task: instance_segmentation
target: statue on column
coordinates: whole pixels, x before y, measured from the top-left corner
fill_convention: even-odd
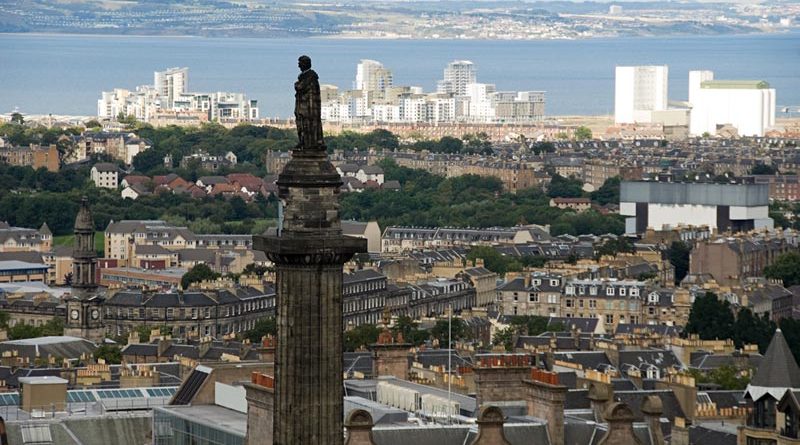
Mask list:
[[[304,150],[325,150],[321,118],[321,97],[318,73],[311,69],[311,59],[306,55],[299,57],[298,64],[301,72],[294,85],[296,93],[295,114],[298,137],[297,149]]]

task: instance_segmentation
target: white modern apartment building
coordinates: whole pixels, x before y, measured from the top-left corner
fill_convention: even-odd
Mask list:
[[[242,121],[258,119],[259,113],[257,101],[248,99],[244,94],[226,92],[204,93],[187,91],[188,85],[188,68],[171,68],[165,71],[154,72],[154,85],[139,86],[135,90],[119,89],[101,93],[101,97],[98,101],[98,114],[99,118],[114,119],[121,113],[127,116],[133,116],[139,120],[147,122],[163,114],[182,114],[201,116],[205,119],[212,120]]]
[[[449,63],[444,71],[443,79],[437,83],[437,92],[459,95],[463,95],[467,94],[467,85],[472,84],[477,82],[476,70],[473,62],[466,60],[456,60]]]
[[[668,68],[665,64],[657,66],[617,66],[615,76],[615,123],[619,124],[640,123],[648,123],[653,121],[653,112],[666,111],[668,104]]]
[[[391,72],[378,61],[363,59],[358,65],[353,90],[341,91],[335,86],[321,85],[321,113],[323,120],[334,122],[434,123],[467,122],[528,122],[541,120],[544,115],[545,93],[540,91],[497,92],[494,84],[476,82],[475,68],[473,62],[462,60],[452,61],[444,70],[444,79],[439,82],[436,93],[425,93],[420,86],[394,86]]]
[[[374,60],[364,59],[358,63],[356,72],[355,87],[356,90],[375,92],[382,92],[391,87],[393,83],[392,72],[384,67],[380,62]]]
[[[172,108],[175,101],[180,95],[185,94],[188,90],[188,67],[176,68],[170,68],[164,71],[156,71],[154,74],[154,87],[157,93],[167,103],[163,104],[166,108]]]
[[[710,71],[690,71],[689,76],[689,102],[691,107],[689,133],[698,136],[708,133],[712,135],[716,134],[718,126],[729,125],[735,127],[741,136],[763,136],[768,128],[775,125],[776,91],[767,82],[754,80],[714,80],[714,74]]]

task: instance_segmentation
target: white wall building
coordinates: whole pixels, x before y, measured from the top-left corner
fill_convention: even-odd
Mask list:
[[[188,67],[179,68],[175,68],[170,68],[164,71],[158,71],[154,72],[154,87],[158,94],[166,101],[163,105],[167,108],[172,108],[174,102],[180,94],[188,92]]]
[[[714,135],[717,131],[717,126],[730,125],[736,128],[740,136],[763,136],[768,128],[775,125],[776,92],[764,81],[714,80],[712,71],[691,71],[689,75],[690,129],[690,134],[698,136],[707,133]]]
[[[393,82],[392,76],[392,72],[384,67],[380,62],[374,60],[364,59],[357,65],[355,85],[356,90],[376,92],[382,92],[391,87]]]
[[[241,121],[259,119],[259,110],[256,100],[249,100],[244,94],[225,92],[208,93],[188,92],[188,68],[171,68],[167,70],[154,73],[154,84],[137,87],[135,91],[124,89],[115,89],[109,92],[102,92],[98,104],[98,117],[108,119],[116,118],[121,113],[127,116],[133,116],[142,121],[149,121],[160,113],[164,114],[185,112],[207,114],[209,120],[232,121]]]
[[[736,184],[649,182],[622,182],[620,193],[620,215],[626,216],[626,234],[644,233],[649,227],[656,230],[666,230],[680,226],[706,226],[712,230],[739,232],[763,228],[773,228],[774,222],[769,216],[769,184]]]
[[[495,111],[493,104],[492,96],[496,91],[495,84],[475,83],[467,85],[467,91],[466,95],[469,100],[469,120],[474,121],[491,121],[495,116]]]
[[[98,163],[93,166],[90,172],[91,179],[94,183],[96,187],[103,188],[116,189],[118,186],[118,168],[116,164],[108,163]]]
[[[449,63],[444,70],[443,79],[437,83],[437,92],[442,93],[446,93],[458,95],[463,95],[467,94],[467,85],[477,82],[476,70],[473,62],[466,60],[456,60]]]
[[[658,66],[617,66],[615,77],[615,123],[620,124],[652,122],[652,112],[666,110],[668,105],[668,68],[665,64]]]

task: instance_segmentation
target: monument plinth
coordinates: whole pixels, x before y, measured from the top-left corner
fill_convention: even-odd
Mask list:
[[[276,267],[277,321],[278,338],[275,359],[275,403],[273,444],[278,445],[315,444],[343,444],[343,336],[342,291],[343,266],[354,254],[367,251],[366,240],[342,236],[338,197],[342,181],[328,157],[322,134],[319,82],[308,57],[298,59],[301,72],[295,85],[296,97],[295,114],[299,141],[278,180],[278,196],[283,204],[283,217],[278,235],[254,236],[254,248],[264,251]]]

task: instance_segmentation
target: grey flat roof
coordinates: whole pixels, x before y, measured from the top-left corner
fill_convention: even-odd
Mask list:
[[[168,413],[185,419],[194,423],[206,425],[244,438],[246,434],[247,426],[247,415],[233,410],[216,405],[202,405],[190,406],[168,405],[170,406],[157,407],[156,410]]]
[[[39,377],[22,377],[17,380],[23,384],[68,384],[67,380],[59,377],[51,376],[43,376]]]
[[[633,202],[659,204],[681,204],[739,206],[749,207],[756,206],[767,206],[769,202],[769,184],[729,184],[695,183],[643,182],[621,182],[620,202]]]
[[[41,263],[33,263],[16,260],[8,260],[4,261],[0,261],[0,270],[13,270],[36,269],[47,269],[50,267]]]
[[[36,346],[56,344],[71,342],[82,342],[87,340],[78,337],[66,336],[45,336],[47,337],[30,338],[26,339],[12,340],[2,342],[2,344],[22,345]]]

